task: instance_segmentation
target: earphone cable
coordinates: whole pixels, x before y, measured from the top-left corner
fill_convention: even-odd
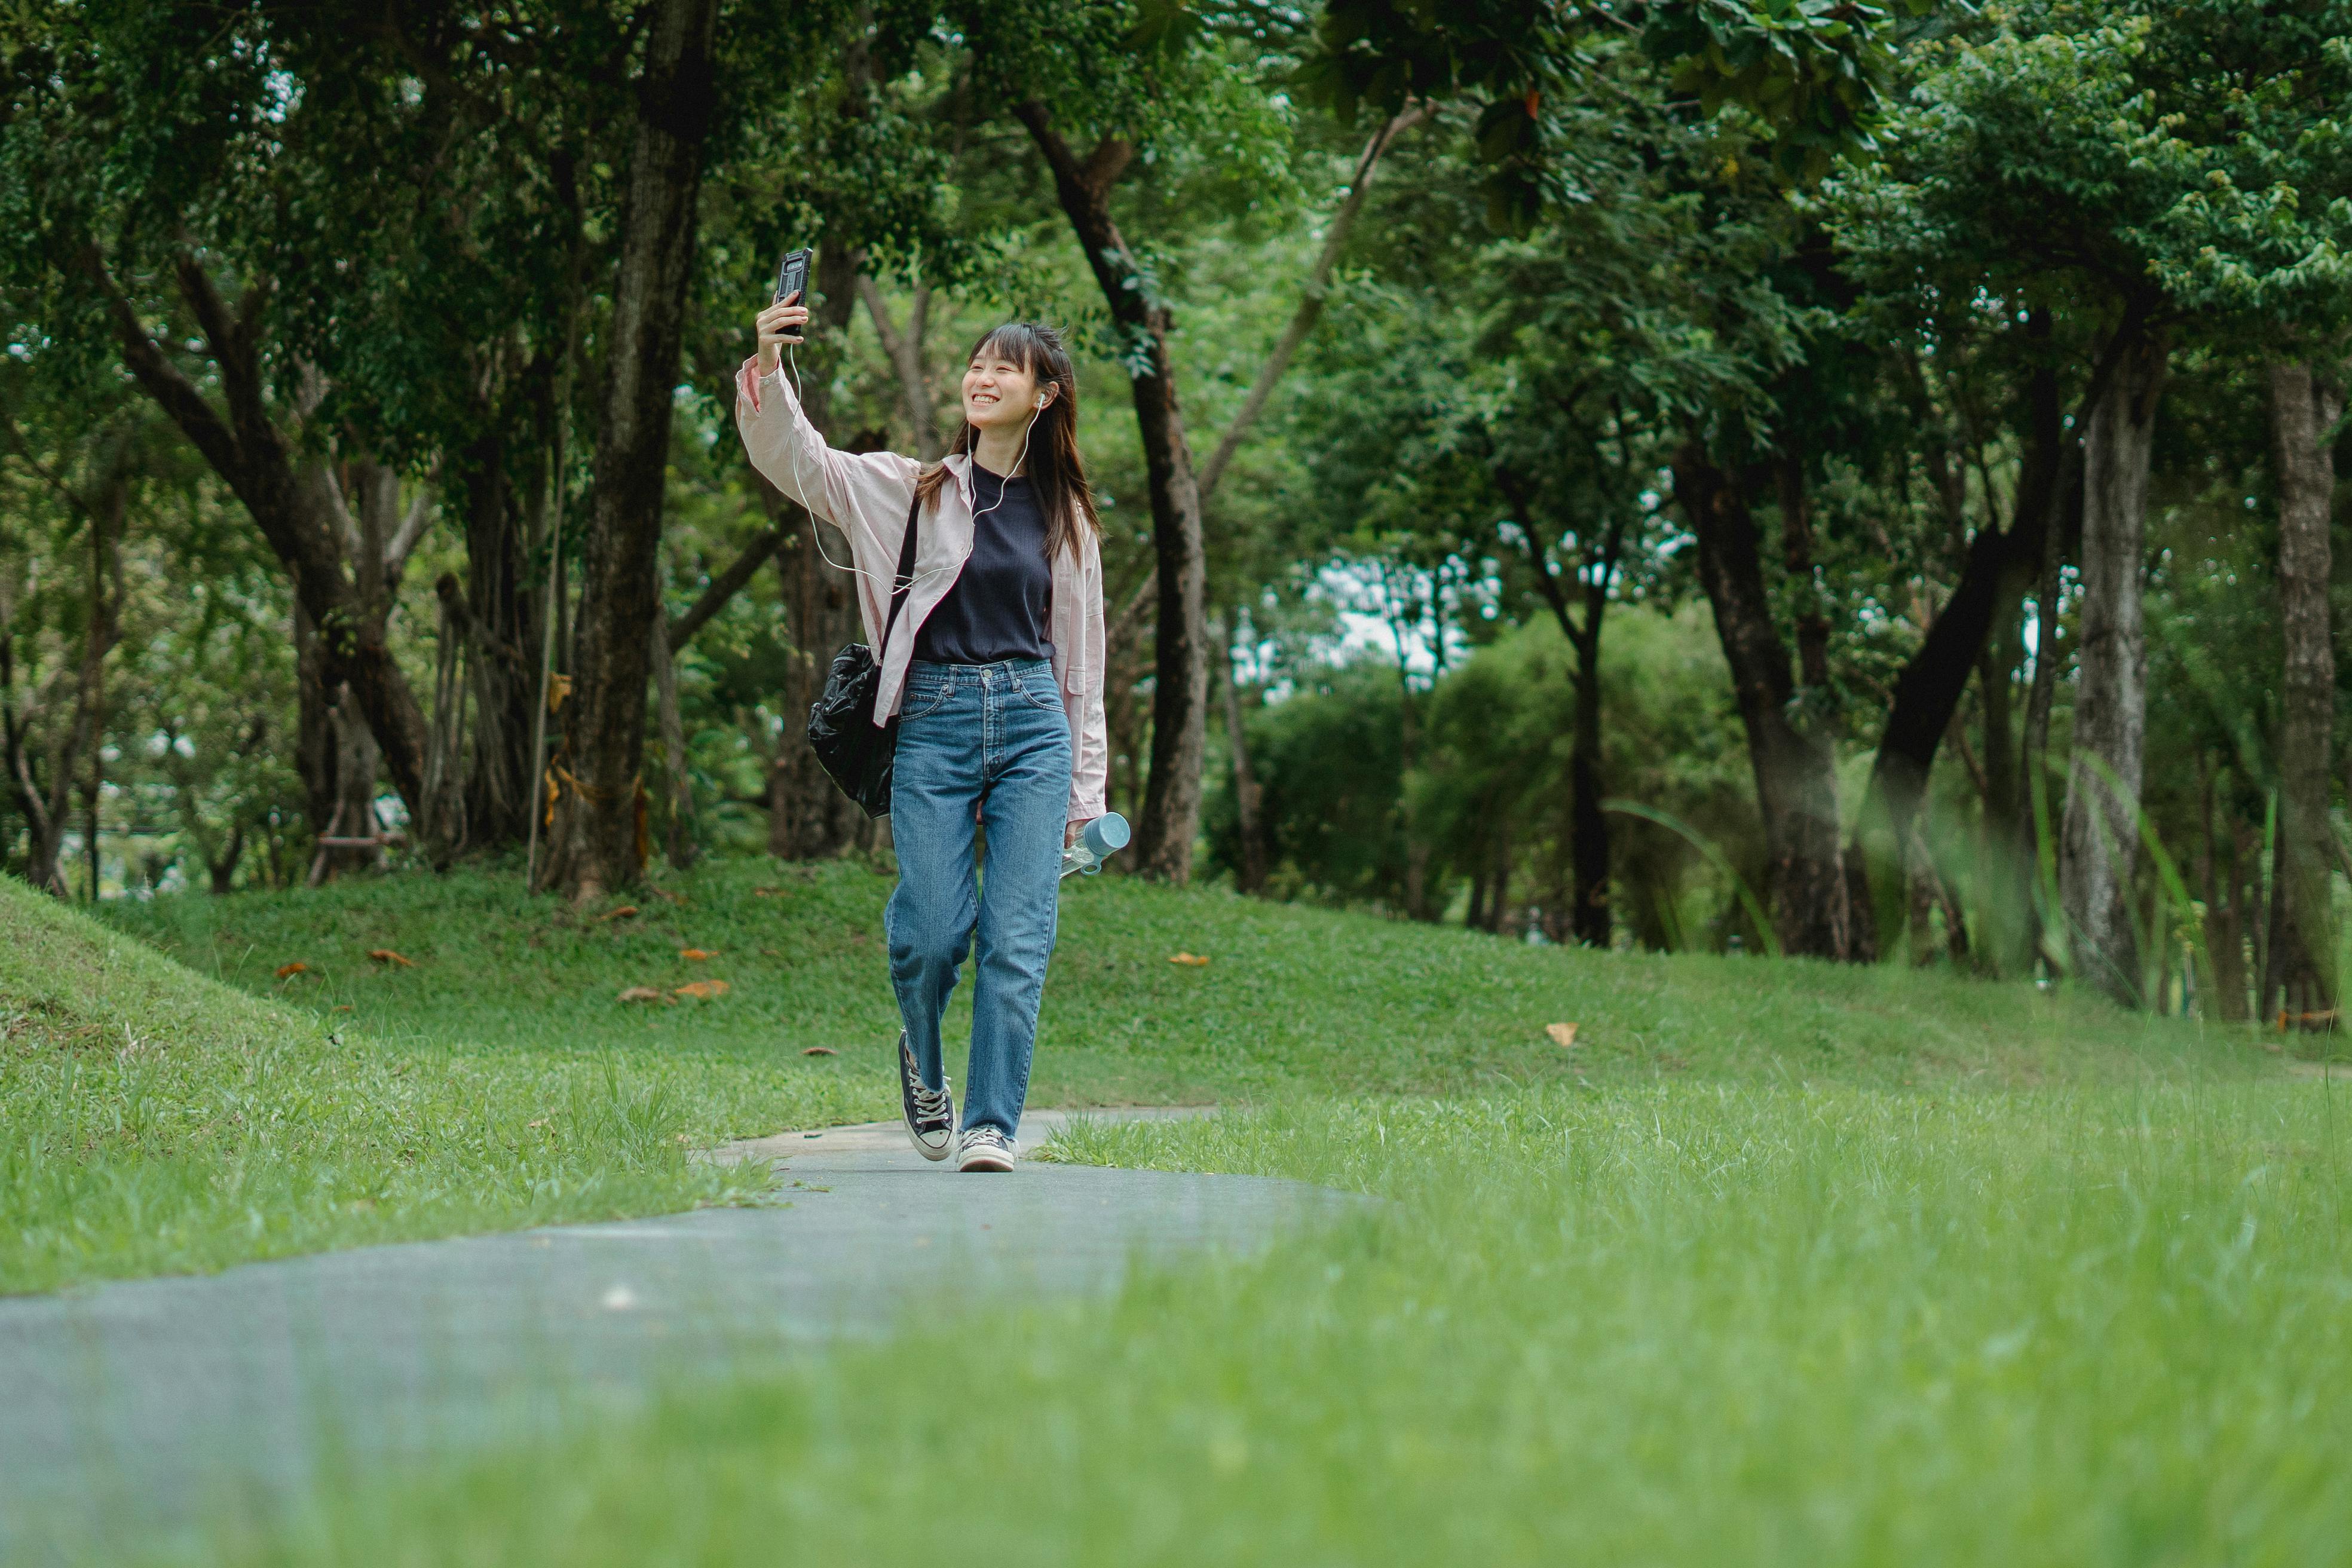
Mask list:
[[[814,507],[803,504],[803,510],[808,513],[813,542],[820,557],[826,564],[877,583],[887,580],[891,585],[890,592],[894,595],[902,588],[910,592],[917,584],[950,569],[945,565],[913,574],[901,583],[895,572],[887,576],[868,572],[852,563],[835,561],[824,548]],[[803,383],[797,364],[796,344],[787,344],[795,393],[795,414],[799,411]],[[793,476],[804,498],[809,493],[802,466],[802,454],[796,445],[793,453]]]

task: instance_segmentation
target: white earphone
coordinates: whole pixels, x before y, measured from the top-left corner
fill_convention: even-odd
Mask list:
[[[804,507],[809,518],[813,542],[822,561],[836,569],[881,581],[877,574],[867,573],[852,563],[835,562],[825,550],[814,509]],[[901,586],[911,589],[915,584],[942,572],[953,570],[954,566],[941,566],[926,573],[918,573],[900,584],[894,574],[890,579],[894,592]],[[800,388],[801,376],[797,366],[796,344],[787,348],[796,395]],[[1014,466],[1016,474],[1024,462],[1031,430],[1034,423],[1034,418],[1024,429],[1021,450]],[[998,499],[974,514],[974,522],[1003,504],[1005,488],[1001,482]],[[1034,409],[1040,414],[1049,405],[1050,395],[1041,392],[1034,398]],[[800,454],[795,450],[793,464],[795,481],[807,490],[801,475]]]

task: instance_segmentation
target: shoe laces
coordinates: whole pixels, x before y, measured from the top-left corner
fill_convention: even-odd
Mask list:
[[[942,1118],[949,1114],[951,1109],[950,1091],[944,1087],[934,1089],[918,1083],[914,1088],[913,1098],[919,1117],[925,1120]]]
[[[1001,1152],[1010,1152],[1012,1148],[1011,1141],[1000,1131],[992,1127],[980,1127],[966,1132],[963,1139],[968,1147],[977,1144],[990,1147]]]

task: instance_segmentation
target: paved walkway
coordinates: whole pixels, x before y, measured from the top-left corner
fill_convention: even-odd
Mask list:
[[[1321,1189],[1272,1180],[1024,1163],[1012,1176],[960,1176],[916,1157],[896,1123],[755,1141],[712,1152],[711,1158],[775,1160],[781,1179],[776,1205],[362,1249],[238,1268],[217,1276],[120,1282],[57,1296],[0,1300],[0,1563],[53,1561],[72,1549],[103,1561],[111,1547],[152,1543],[219,1517],[261,1519],[310,1489],[383,1465],[551,1432],[638,1401],[659,1380],[736,1372],[815,1341],[872,1335],[990,1293],[1108,1290],[1132,1260],[1200,1248],[1253,1250],[1290,1225],[1351,1201]],[[1039,1111],[1026,1119],[1024,1146],[1048,1137],[1066,1118]]]

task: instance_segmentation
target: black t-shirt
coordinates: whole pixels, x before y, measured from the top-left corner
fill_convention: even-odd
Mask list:
[[[974,463],[971,468],[976,521],[972,553],[953,585],[920,626],[914,650],[915,658],[937,663],[979,665],[1013,659],[1047,659],[1054,653],[1048,634],[1051,585],[1045,524],[1029,479],[1003,479]]]

